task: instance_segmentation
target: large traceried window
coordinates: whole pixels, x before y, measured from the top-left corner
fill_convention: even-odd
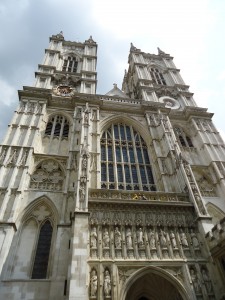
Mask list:
[[[62,137],[67,138],[69,133],[69,123],[67,119],[64,116],[60,115],[55,115],[48,121],[45,132],[45,135],[48,135],[56,137]]]
[[[78,62],[75,57],[69,56],[65,59],[64,60],[62,71],[69,72],[76,73],[77,71]]]
[[[101,141],[101,187],[108,189],[135,190],[155,191],[156,189],[152,173],[147,146],[140,134],[132,128],[134,127],[123,124],[113,124],[102,134]]]
[[[166,82],[161,72],[156,68],[151,67],[150,70],[151,77],[153,82],[156,84],[162,85],[166,85]]]

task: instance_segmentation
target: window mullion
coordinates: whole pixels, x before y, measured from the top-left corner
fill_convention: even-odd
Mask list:
[[[137,155],[136,151],[135,136],[133,131],[133,127],[131,128],[132,130],[131,129],[132,141],[133,147],[134,163],[131,165],[134,165],[136,168],[136,172],[137,170]],[[134,185],[138,183],[135,183],[134,181],[132,169],[131,167],[131,175],[132,175],[131,177],[132,181],[131,179],[133,186],[133,191],[134,189]]]
[[[55,127],[56,127],[58,115],[55,115],[52,128],[51,135],[51,141],[54,137]]]
[[[113,123],[111,127],[112,142],[113,156],[113,160],[112,164],[113,162],[114,177],[115,185],[115,189],[118,189],[118,183],[117,168],[116,150],[115,143],[114,127]]]
[[[109,163],[108,158],[108,135],[107,133],[106,139],[106,143],[105,147],[106,153],[106,163],[105,161],[106,169],[106,183],[108,189],[109,187],[109,183],[108,168]]]
[[[140,146],[142,158],[143,163],[142,164],[143,167],[145,172],[146,182],[147,183],[143,183],[142,176],[141,179],[142,188],[144,191],[143,187],[143,184],[146,185],[148,184],[148,180],[146,174],[147,174],[146,171],[146,167],[144,155],[143,150],[143,143],[142,145],[143,142],[140,138],[141,142]]]
[[[135,140],[134,139],[135,147],[135,158],[136,162],[135,162],[137,173],[138,180],[139,190],[142,190],[142,183],[141,176],[140,172],[139,163],[137,152],[137,148]],[[139,140],[140,142],[140,137]]]

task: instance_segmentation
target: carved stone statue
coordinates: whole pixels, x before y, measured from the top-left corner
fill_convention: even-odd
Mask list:
[[[79,189],[79,198],[82,203],[85,199],[85,183],[81,182]]]
[[[97,295],[97,290],[98,280],[96,270],[93,270],[91,274],[90,285],[90,296],[92,297],[96,297]]]
[[[195,195],[195,199],[197,203],[199,210],[202,215],[206,215],[206,211],[203,204],[201,199],[199,195]]]
[[[115,248],[121,248],[121,234],[117,226],[115,229],[114,235],[115,241]]]
[[[91,248],[96,248],[97,246],[97,236],[96,227],[93,227],[92,231],[91,232],[90,237],[91,243],[90,244]]]
[[[172,244],[173,248],[177,248],[176,238],[174,233],[171,229],[170,233],[170,237],[171,243]]]
[[[84,123],[88,124],[90,109],[89,111],[88,103],[86,103],[86,106],[84,112]]]
[[[132,248],[132,233],[130,228],[128,228],[126,232],[126,241],[127,247],[128,249]]]
[[[192,268],[190,270],[190,274],[191,278],[194,288],[194,289],[196,293],[200,293],[201,291],[201,287],[200,282],[197,275],[195,270]]]
[[[194,248],[198,248],[199,246],[199,241],[198,241],[196,233],[192,230],[194,229],[191,229],[191,233],[190,234],[192,241],[193,246]]]
[[[110,239],[109,235],[108,230],[107,228],[104,229],[103,238],[103,247],[108,248],[109,246]]]
[[[212,292],[212,285],[210,279],[208,275],[208,271],[206,269],[202,269],[201,271],[202,273],[203,281],[204,281],[207,292],[210,293]]]
[[[188,247],[188,244],[186,234],[182,231],[184,230],[180,229],[180,235],[181,243],[183,247]]]
[[[163,248],[167,247],[166,235],[166,231],[165,233],[162,229],[160,229],[159,236],[160,246]]]
[[[104,282],[103,286],[104,294],[106,297],[109,297],[111,293],[111,280],[110,275],[108,270],[105,270],[104,278]]]
[[[156,244],[155,235],[154,231],[150,229],[149,238],[150,236],[150,246],[151,250],[152,248],[156,248]]]
[[[142,228],[139,228],[137,232],[137,239],[138,245],[139,247],[143,247],[144,245],[143,235],[143,231]]]

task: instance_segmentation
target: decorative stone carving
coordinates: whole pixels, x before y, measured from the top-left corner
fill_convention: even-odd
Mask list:
[[[31,174],[31,179],[30,188],[36,189],[41,188],[41,189],[54,190],[60,190],[62,189],[63,181],[63,177],[64,179],[63,173],[57,161],[51,160],[44,160],[36,169],[32,175]]]
[[[151,228],[149,234],[149,239],[150,249],[155,249],[156,247],[156,243],[155,234],[153,230]]]
[[[89,122],[89,118],[90,110],[87,102],[86,105],[86,106],[84,110],[84,124],[88,124]]]
[[[7,162],[6,161],[6,166],[15,166],[17,161],[18,156],[18,152],[17,149],[13,149],[15,150],[12,150],[12,153],[9,158]]]
[[[200,213],[200,214],[205,215],[207,214],[206,210],[203,203],[203,200],[202,200],[197,187],[195,181],[194,177],[191,170],[190,165],[186,164],[184,164],[184,169],[186,173],[188,179],[191,186],[192,191],[198,208]]]
[[[172,98],[177,98],[179,94],[179,93],[175,88],[162,86],[157,88],[156,93],[159,98],[165,98],[165,101],[162,102],[165,102],[167,98],[175,100],[175,99]]]
[[[173,231],[171,230],[169,235],[170,237],[171,243],[173,248],[177,248],[176,236],[175,235]]]
[[[195,248],[199,248],[199,242],[197,238],[197,236],[193,229],[191,229],[191,233],[190,234],[192,242],[193,247]]]
[[[198,278],[196,270],[192,267],[190,269],[190,274],[194,289],[196,293],[197,294],[201,293],[201,284],[199,278]]]
[[[91,273],[90,284],[90,294],[91,298],[95,298],[97,297],[98,281],[97,273],[95,269],[93,269]]]
[[[96,227],[93,227],[90,235],[90,247],[92,248],[96,248],[97,246],[97,232]]]
[[[80,203],[81,203],[85,201],[86,193],[87,177],[87,173],[88,159],[90,155],[89,154],[88,147],[86,139],[84,139],[84,143],[81,152],[81,165],[80,178],[79,195],[80,199],[79,197]]]
[[[110,298],[111,294],[111,281],[110,274],[108,269],[106,269],[104,273],[104,278],[103,289],[105,298]]]
[[[196,217],[193,208],[189,207],[190,208],[161,206],[161,208],[153,205],[147,209],[145,205],[132,205],[132,207],[129,207],[129,211],[127,211],[128,206],[122,203],[118,204],[103,203],[99,204],[91,202],[89,204],[89,209],[91,213],[90,218],[91,222],[93,222],[93,216],[95,220],[95,224],[105,224],[115,226],[119,226],[123,225],[131,228],[134,224],[143,228],[143,226],[149,226],[151,227],[156,226],[167,227],[169,223],[172,227],[176,226],[180,227],[193,226],[193,223]],[[136,223],[136,216],[141,216],[143,224]],[[103,212],[100,214],[96,212]],[[109,195],[107,193],[106,197]],[[108,197],[111,198],[111,196]]]
[[[130,228],[127,228],[126,235],[126,244],[128,249],[132,249],[133,248],[132,245],[132,233]]]
[[[166,232],[161,229],[160,230],[159,235],[159,239],[160,245],[162,248],[166,248],[167,247]]]
[[[209,292],[209,294],[213,292],[212,285],[211,281],[209,277],[208,272],[205,268],[202,268],[201,270],[202,276],[207,292],[208,294]]]
[[[28,154],[28,150],[25,150],[24,153],[21,158],[18,164],[18,167],[22,167],[25,166],[27,159]]]
[[[79,191],[79,196],[80,202],[84,202],[85,198],[85,193],[86,195],[85,190],[85,182],[81,182],[80,184]],[[84,176],[83,179],[84,181]]]
[[[198,195],[200,194],[195,194],[195,199],[198,206],[199,210],[202,215],[206,215],[207,213],[205,208],[203,204],[200,196]]]
[[[103,242],[103,246],[104,248],[108,248],[109,246],[110,239],[108,230],[109,229],[105,228],[103,234],[103,239],[102,237]]]
[[[189,246],[188,243],[186,235],[184,231],[182,230],[184,229],[180,229],[180,235],[181,245],[186,248]]]
[[[66,85],[61,85],[57,86],[57,87],[53,89],[53,93],[58,96],[69,97],[75,94],[75,89],[70,86]]]
[[[7,150],[7,148],[4,148],[0,156],[0,164],[1,166],[4,162],[6,156]]]
[[[143,232],[142,228],[139,228],[137,232],[137,240],[138,246],[139,248],[143,248],[144,246]]]
[[[114,239],[115,247],[116,249],[120,249],[121,247],[121,243],[122,239],[121,238],[121,234],[118,228],[119,227],[116,227],[114,233]]]

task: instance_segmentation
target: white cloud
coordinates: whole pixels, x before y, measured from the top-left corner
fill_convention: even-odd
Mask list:
[[[15,103],[15,101],[17,98],[17,91],[16,91],[14,86],[9,85],[7,82],[0,78],[0,84],[1,90],[0,99],[0,103],[5,105],[9,106],[13,103]]]

